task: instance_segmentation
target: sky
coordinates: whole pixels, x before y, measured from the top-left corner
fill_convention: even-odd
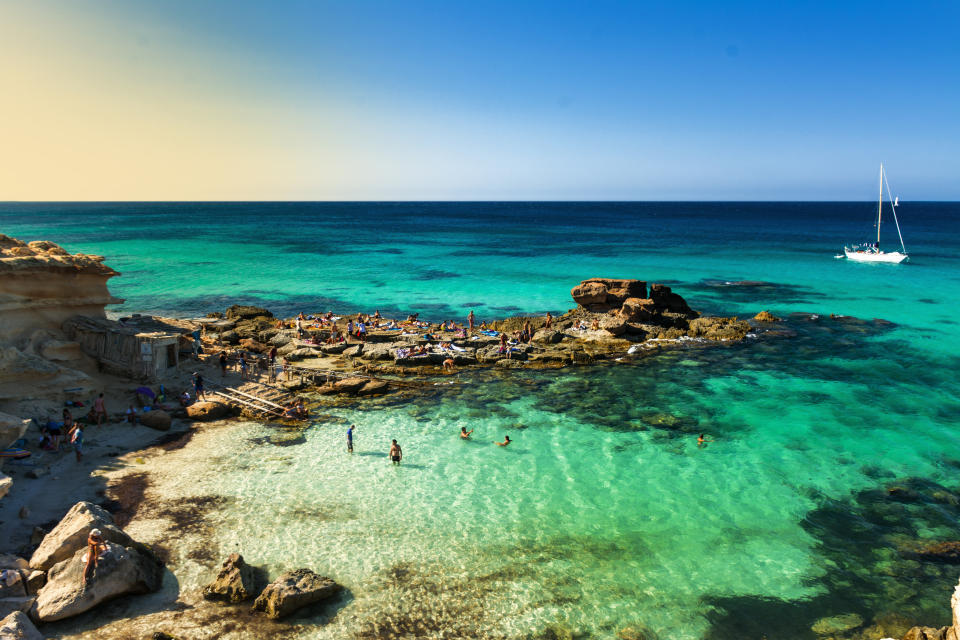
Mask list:
[[[879,164],[884,161],[892,188],[904,200],[960,200],[960,2],[830,2],[454,1],[385,1],[0,0],[0,200],[869,200],[875,198]]]

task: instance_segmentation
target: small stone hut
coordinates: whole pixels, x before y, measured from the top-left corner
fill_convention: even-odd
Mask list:
[[[96,359],[104,371],[137,379],[151,382],[163,379],[171,370],[175,371],[181,362],[181,350],[190,351],[193,340],[191,333],[196,328],[188,322],[136,315],[119,321],[81,316],[72,317],[64,323],[63,329],[69,338],[80,344],[84,353]]]

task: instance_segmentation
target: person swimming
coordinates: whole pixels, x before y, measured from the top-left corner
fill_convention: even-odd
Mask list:
[[[474,430],[467,431],[465,427],[461,427],[460,436],[460,438],[465,439],[469,439],[470,435],[472,434]]]
[[[697,441],[698,447],[704,447],[706,443],[714,441],[711,439],[705,439],[705,434],[701,433],[698,438]]]
[[[504,442],[494,442],[499,446],[508,446],[511,442],[510,436],[506,434]]]

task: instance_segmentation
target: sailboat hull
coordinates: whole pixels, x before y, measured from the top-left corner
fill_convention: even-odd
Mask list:
[[[902,263],[908,259],[908,255],[900,252],[878,252],[856,251],[845,249],[845,255],[847,259],[855,261],[864,262],[889,263]]]

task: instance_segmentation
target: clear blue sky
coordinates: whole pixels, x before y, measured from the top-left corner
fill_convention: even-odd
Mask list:
[[[21,25],[50,39],[21,39],[22,54],[51,59],[51,68],[63,67],[48,51],[61,47],[83,89],[66,89],[54,98],[68,108],[85,91],[109,97],[121,120],[142,114],[117,131],[113,122],[80,120],[63,129],[63,141],[94,125],[106,157],[99,174],[112,173],[119,198],[404,199],[873,199],[878,164],[885,161],[893,188],[905,199],[960,199],[960,2],[401,2],[202,2],[175,0],[156,2],[111,2],[40,2],[15,16]],[[130,152],[143,159],[143,176],[130,161],[110,165],[110,158]],[[111,197],[91,190],[90,198]]]

